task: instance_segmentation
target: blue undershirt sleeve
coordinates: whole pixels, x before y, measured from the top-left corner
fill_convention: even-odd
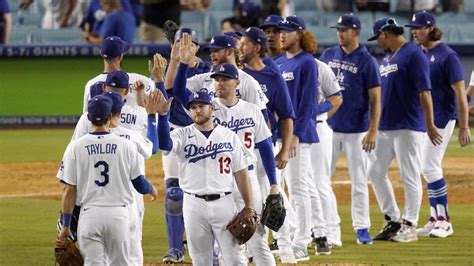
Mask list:
[[[258,143],[257,143],[260,154],[262,161],[263,166],[267,175],[270,185],[274,185],[277,184],[276,177],[276,172],[275,168],[276,168],[274,155],[273,151],[272,138],[270,137]]]
[[[147,194],[153,191],[151,184],[147,181],[143,175],[140,175],[140,176],[132,180],[132,183],[135,189],[141,194]]]
[[[173,146],[173,142],[170,136],[170,131],[168,119],[168,115],[159,115],[158,124],[158,137],[159,149],[167,151],[171,151]]]
[[[159,83],[155,83],[155,87],[162,92],[166,100],[168,99],[166,90],[164,86],[164,82],[157,82]]]
[[[156,129],[157,124],[156,121],[156,117],[153,113],[152,115],[148,115],[147,132],[147,138],[153,143],[152,154],[156,154],[156,151],[157,153],[159,147],[158,140],[157,127]]]
[[[187,105],[189,97],[192,93],[186,87],[187,78],[186,74],[188,66],[188,65],[180,63],[177,72],[174,82],[173,87],[173,93],[180,103],[185,106]]]

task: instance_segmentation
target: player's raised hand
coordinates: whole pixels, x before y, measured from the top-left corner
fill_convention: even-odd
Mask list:
[[[170,57],[170,61],[178,62],[180,60],[180,56],[179,52],[180,48],[180,40],[176,40],[172,46],[171,47]]]
[[[462,147],[466,146],[470,144],[470,128],[468,127],[464,128],[459,128],[458,137],[458,141],[461,146]]]
[[[375,131],[371,131],[369,130],[367,134],[364,137],[362,141],[362,146],[364,151],[369,152],[370,152],[375,149],[377,132]]]
[[[137,91],[137,92],[139,91],[143,91],[145,87],[145,86],[142,81],[138,80],[136,81],[135,82],[131,84],[131,89]]]
[[[197,47],[192,45],[192,38],[190,34],[184,33],[179,44],[179,50],[180,62],[184,64],[188,64],[189,65],[195,56],[196,53],[198,49]]]
[[[158,101],[160,92],[161,91],[153,89],[155,90],[151,90],[149,94],[145,99],[145,108],[148,114],[156,114],[158,111],[159,103]]]
[[[159,92],[157,100],[158,104],[158,109],[157,111],[159,115],[166,115],[170,109],[172,101],[173,101],[173,97],[170,97],[167,101],[161,91],[157,91]]]
[[[441,136],[436,128],[437,127],[431,126],[433,127],[428,127],[427,133],[433,145],[436,146],[441,144],[443,140],[442,136]]]
[[[154,78],[155,82],[162,82],[164,81],[164,77],[167,64],[167,60],[162,56],[158,53],[156,53],[153,57],[153,61],[149,60],[148,63],[148,68],[150,73]]]

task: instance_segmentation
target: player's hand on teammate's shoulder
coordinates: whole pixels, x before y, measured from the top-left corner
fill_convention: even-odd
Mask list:
[[[179,53],[180,61],[181,63],[189,65],[194,58],[197,52],[198,48],[197,46],[193,46],[192,43],[192,38],[190,34],[184,33],[182,38],[179,44]]]
[[[156,83],[157,82],[162,82],[164,81],[164,77],[167,65],[167,61],[161,54],[157,53],[153,56],[153,61],[149,60],[148,63],[148,68],[150,73],[153,77]]]
[[[428,136],[430,139],[432,143],[432,144],[436,146],[441,144],[443,140],[442,136],[439,133],[436,127],[434,126],[429,126],[427,132]]]
[[[370,129],[364,137],[362,141],[363,150],[367,152],[370,152],[375,149],[376,144],[377,132],[378,131],[372,131]]]
[[[464,147],[470,144],[470,128],[468,127],[464,127],[466,128],[459,128],[458,137],[458,142],[460,143],[461,147]]]

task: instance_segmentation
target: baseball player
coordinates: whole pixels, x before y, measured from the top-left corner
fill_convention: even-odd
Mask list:
[[[91,96],[91,86],[99,82],[103,82],[106,80],[107,74],[113,71],[120,70],[123,63],[123,57],[130,47],[130,45],[116,36],[112,36],[106,38],[100,47],[100,51],[104,66],[104,71],[100,74],[88,81],[85,86],[84,95],[83,113],[87,112],[87,103]],[[153,81],[147,77],[136,73],[128,73],[130,78],[129,79],[130,84],[129,88],[129,92],[126,97],[127,106],[138,106],[142,107],[145,105],[144,100],[145,95],[155,88],[155,85]],[[146,136],[147,130],[147,121],[144,115],[145,119],[140,119],[140,116],[136,116],[125,112],[121,114],[121,123],[129,125],[125,127],[141,130],[143,136]],[[141,91],[134,90],[133,84],[138,80],[145,85],[145,89]]]
[[[333,131],[331,170],[334,174],[338,157],[343,150],[346,154],[349,173],[351,183],[351,207],[352,225],[356,233],[356,243],[361,244],[372,244],[372,239],[369,233],[370,228],[369,201],[369,196],[367,180],[367,159],[366,152],[372,152],[375,147],[377,133],[380,116],[381,100],[380,76],[377,63],[364,46],[360,45],[359,40],[361,28],[360,20],[352,14],[346,14],[339,17],[336,27],[339,45],[326,49],[322,54],[320,59],[331,67],[342,89],[342,95],[346,99],[338,110],[328,121]],[[331,223],[331,219],[326,222]],[[322,139],[321,134],[317,133]]]
[[[152,154],[156,153],[158,149],[158,140],[156,126],[156,111],[153,106],[153,100],[156,95],[156,89],[149,93],[149,100],[145,108],[130,105],[126,103],[117,107],[114,100],[113,113],[113,117],[111,125],[109,126],[111,133],[128,139],[134,142],[137,146],[139,153],[146,159],[150,158]],[[131,212],[135,213],[139,217],[131,216],[131,226],[132,224],[134,234],[132,234],[133,239],[131,249],[132,253],[131,259],[138,264],[143,264],[143,254],[141,245],[142,235],[142,228],[145,208],[142,195],[138,193],[134,193],[135,200],[132,206]],[[113,71],[107,75],[107,78],[103,88],[104,92],[118,94],[123,100],[128,92],[129,80],[127,73],[120,71]],[[124,127],[122,123],[122,113],[133,113],[137,109],[144,109],[145,115],[148,113],[147,137],[142,136],[141,132],[128,128]],[[71,140],[75,140],[89,133],[91,129],[92,125],[87,118],[87,113],[84,113],[79,120]],[[143,86],[140,81],[136,81],[137,87]],[[137,115],[144,115],[140,113]],[[164,71],[164,67],[161,69]]]
[[[407,42],[403,36],[403,27],[399,26],[394,18],[381,18],[374,23],[373,30],[373,35],[368,41],[376,40],[379,46],[387,52],[381,63],[380,68],[382,95],[382,106],[377,143],[374,151],[375,161],[369,161],[368,170],[368,175],[371,179],[376,197],[382,212],[385,216],[385,221],[382,230],[375,236],[373,240],[392,240],[398,242],[409,242],[417,240],[416,227],[422,198],[421,171],[420,167],[421,163],[422,145],[426,131],[433,145],[441,145],[442,137],[438,132],[434,123],[431,95],[431,84],[429,74],[429,63],[422,51],[417,45]],[[396,156],[400,169],[400,174],[404,185],[405,199],[405,209],[400,223],[400,211],[397,205],[392,186],[386,174],[390,163]]]
[[[274,150],[276,154],[275,158],[277,169],[284,169],[289,159],[289,145],[292,138],[294,113],[286,84],[279,71],[263,63],[263,59],[267,45],[267,40],[265,34],[261,29],[254,27],[249,27],[243,34],[238,46],[240,59],[244,66],[243,71],[249,74],[258,81],[263,91],[269,100],[266,106],[269,113],[270,128],[272,132],[272,140],[275,144],[279,138],[280,151],[276,146]],[[289,218],[285,220],[283,227],[279,229],[278,234],[273,233],[274,238],[281,235],[279,254],[280,259],[282,263],[296,263],[291,246]],[[261,191],[262,200],[265,200],[269,193],[269,183],[264,169],[261,163],[260,149],[256,149],[258,161],[257,166],[257,175],[259,184]],[[285,204],[288,203],[286,194],[282,193],[285,200]],[[277,174],[277,183],[280,184],[280,176]],[[291,206],[286,206],[287,212]]]
[[[456,53],[448,46],[441,41],[442,32],[436,25],[435,17],[431,13],[424,11],[414,14],[410,25],[412,34],[416,42],[421,45],[429,62],[434,113],[434,122],[437,129],[443,137],[443,142],[439,145],[434,145],[426,138],[423,147],[422,172],[427,183],[428,195],[430,206],[430,217],[427,224],[423,228],[417,229],[418,236],[446,237],[454,233],[448,211],[448,199],[446,181],[443,175],[441,163],[456,123],[456,118],[459,118],[459,129],[458,140],[462,148],[470,143],[470,131],[468,121],[468,106],[461,63]]]
[[[213,259],[213,243],[215,238],[221,250],[225,265],[247,265],[246,261],[240,249],[237,241],[225,227],[238,210],[232,196],[234,184],[234,180],[243,199],[245,207],[253,210],[252,189],[247,170],[249,162],[241,142],[235,133],[224,127],[213,123],[212,116],[215,109],[208,92],[197,92],[192,95],[186,106],[195,124],[186,127],[173,130],[170,135],[168,120],[166,114],[171,106],[171,100],[163,104],[159,111],[160,116],[158,129],[160,148],[166,152],[175,152],[179,161],[180,173],[180,186],[183,191],[183,216],[190,256],[194,265],[212,265]]]
[[[307,247],[311,240],[311,204],[308,186],[310,181],[309,172],[312,158],[310,152],[311,145],[319,141],[316,129],[316,116],[318,105],[317,99],[318,95],[318,86],[317,82],[318,70],[313,55],[316,51],[316,42],[311,33],[305,30],[305,22],[301,18],[294,16],[289,16],[279,24],[280,34],[280,45],[285,54],[276,60],[283,78],[286,81],[296,118],[294,122],[293,138],[290,147],[290,159],[284,172],[284,176],[288,186],[289,197],[298,219],[293,241],[293,250],[297,261],[309,260]]]
[[[237,68],[232,64],[225,63],[216,67],[213,74],[210,77],[214,79],[216,83],[216,94],[219,96],[213,100],[215,108],[214,117],[214,122],[232,130],[238,135],[243,144],[252,164],[249,167],[249,174],[253,190],[252,189],[253,200],[257,214],[261,214],[262,210],[262,198],[256,174],[254,170],[257,158],[254,150],[255,146],[259,147],[262,159],[262,164],[267,174],[270,185],[270,193],[275,194],[279,193],[279,188],[276,181],[275,164],[273,153],[273,147],[271,141],[271,133],[268,128],[259,107],[253,104],[237,98],[237,87],[240,81]],[[180,102],[186,105],[186,101],[192,94],[190,90],[186,90],[186,70],[189,60],[193,56],[193,52],[189,47],[190,39],[188,34],[181,40],[180,47],[180,62],[174,85],[174,93]],[[275,260],[267,244],[267,236],[265,231],[263,225],[259,225],[256,233],[248,242],[249,249],[257,265],[275,265]],[[240,196],[237,192],[234,196],[238,206],[242,206],[242,200]]]
[[[179,186],[179,173],[178,160],[174,153],[162,153],[163,171],[164,171],[166,187],[165,201],[167,234],[169,249],[163,257],[163,262],[168,263],[178,263],[183,261],[184,257],[183,237],[184,235],[184,224],[182,210],[182,196],[183,192]],[[192,124],[192,120],[184,110],[182,105],[176,100],[172,102],[169,115],[170,126],[171,130],[187,126]],[[179,62],[179,48],[178,44],[184,33],[188,33],[192,38],[192,43],[193,49],[199,49],[197,34],[194,30],[187,28],[182,28],[176,32],[171,52],[170,58],[171,62],[167,72],[175,72],[170,68],[178,66],[172,62]],[[211,68],[210,63],[202,60],[195,55],[186,74],[188,78],[200,74],[209,72]],[[173,84],[174,80],[170,79],[167,74],[165,87],[168,98],[173,96]]]
[[[283,55],[283,54],[280,48],[280,31],[278,27],[279,23],[284,20],[281,16],[275,15],[271,15],[266,17],[263,23],[258,27],[265,31],[267,39],[267,48],[266,55],[271,58],[275,60],[279,57]]]
[[[319,142],[311,145],[310,150],[312,160],[309,186],[311,202],[312,237],[315,244],[315,255],[331,255],[331,246],[341,246],[340,219],[337,212],[337,201],[331,185],[332,136],[332,130],[326,121],[328,117],[331,117],[338,109],[342,102],[341,89],[334,74],[326,63],[315,59],[318,66],[318,111],[316,119],[316,130],[319,138]]]
[[[157,190],[144,178],[143,159],[138,154],[134,144],[124,138],[109,133],[109,126],[111,118],[112,100],[108,96],[100,95],[91,99],[88,108],[88,117],[93,125],[90,133],[70,143],[65,152],[58,177],[65,186],[63,193],[62,212],[62,221],[63,227],[56,242],[56,246],[61,246],[68,235],[74,204],[81,205],[81,211],[78,228],[78,243],[86,265],[96,264],[127,265],[135,265],[130,259],[130,215],[128,206],[133,204],[134,198],[130,181],[139,193],[152,195],[152,201],[157,197]]]

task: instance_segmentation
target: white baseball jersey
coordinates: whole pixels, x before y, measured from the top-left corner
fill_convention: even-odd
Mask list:
[[[144,168],[143,157],[138,155],[135,145],[130,141],[110,133],[103,133],[99,134],[91,133],[71,142],[66,149],[57,177],[68,184],[76,186],[77,190],[76,204],[83,206],[113,206],[128,205],[133,203],[134,199],[130,182],[134,179],[144,174]]]
[[[474,69],[471,73],[470,82],[469,81],[469,86],[474,86]]]
[[[171,133],[173,144],[172,152],[176,154],[181,175],[180,180],[180,186],[185,192],[196,194],[213,194],[233,191],[234,178],[233,173],[248,167],[249,162],[242,144],[237,135],[230,130],[221,126],[217,125],[207,139],[193,124],[186,127],[173,130]]]
[[[220,103],[219,98],[215,98],[213,102],[215,106],[215,110],[213,119],[214,123],[218,124],[231,130],[236,133],[242,142],[251,162],[255,165],[257,158],[254,150],[255,144],[271,137],[271,133],[267,126],[267,125],[259,107],[252,103],[240,100],[234,106],[228,107]]]
[[[139,132],[142,136],[147,137],[148,115],[144,107],[129,104],[127,100],[121,111],[119,123],[120,126]],[[74,140],[88,133],[91,128],[91,124],[87,117],[87,111],[80,118],[76,126],[72,139]]]
[[[328,97],[341,91],[341,88],[334,73],[329,66],[325,63],[317,59],[314,60],[317,62],[318,70],[318,102],[319,104],[325,101]],[[327,113],[322,113],[317,116],[319,120],[327,120]]]
[[[261,110],[266,109],[266,104],[268,100],[261,88],[258,82],[251,76],[242,70],[238,69],[240,83],[237,87],[237,97],[246,101],[252,103],[256,104]],[[217,97],[215,93],[215,83],[213,78],[211,78],[212,72],[200,74],[187,79],[187,83],[186,87],[193,92],[197,92],[203,90],[207,90],[212,99],[213,98]]]
[[[140,74],[134,73],[127,73],[129,76],[129,92],[126,96],[125,99],[130,105],[135,106],[137,105],[136,96],[136,91],[130,88],[130,85],[139,80],[145,85],[144,91],[147,95],[151,89],[155,89],[155,83],[149,78]],[[88,102],[90,98],[90,87],[94,84],[98,82],[105,82],[107,77],[107,73],[102,73],[87,82],[84,89],[83,108],[83,113],[87,112],[87,108]]]

